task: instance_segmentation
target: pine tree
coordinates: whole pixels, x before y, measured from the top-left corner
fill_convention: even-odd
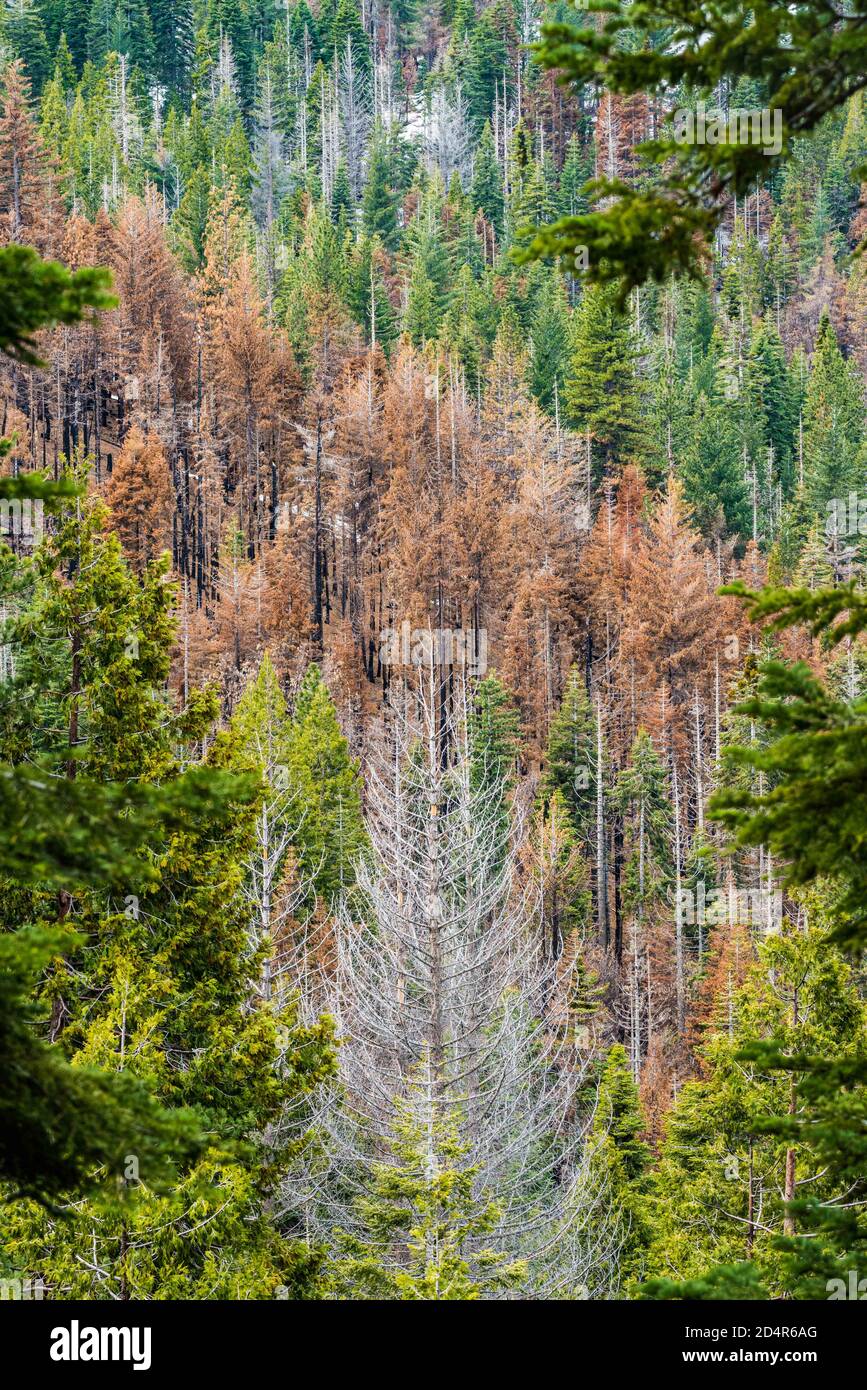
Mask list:
[[[778,333],[771,323],[765,320],[751,341],[748,368],[748,386],[750,403],[760,411],[763,418],[764,443],[773,451],[774,475],[779,479],[784,498],[791,496],[795,483],[794,454],[798,415],[795,394],[790,380],[784,350]]]
[[[631,461],[637,456],[642,435],[638,387],[635,371],[635,354],[627,322],[606,291],[592,288],[586,291],[574,315],[569,367],[564,393],[566,410],[575,429],[586,434],[593,441],[597,478],[608,475],[617,466]]]
[[[338,164],[330,201],[330,212],[335,225],[349,227],[353,225],[355,205],[345,160],[341,159]]]
[[[667,771],[646,731],[640,730],[633,743],[627,766],[618,774],[612,800],[628,824],[628,855],[625,874],[625,906],[632,911],[644,909],[654,900],[664,897],[671,884],[672,833],[673,828]]]
[[[552,958],[557,959],[566,950],[574,949],[577,936],[584,941],[588,935],[592,908],[586,863],[574,831],[561,793],[556,789],[537,812],[532,846],[534,861],[542,895],[541,908],[542,925]],[[571,1003],[576,1025],[582,1027],[592,1012],[582,978],[578,979],[573,991]],[[578,975],[583,971],[583,962],[579,956]]]
[[[590,1144],[592,1173],[617,1215],[618,1258],[612,1293],[622,1292],[643,1276],[652,1229],[647,1209],[647,1193],[651,1152],[641,1138],[644,1125],[638,1094],[625,1050],[617,1044],[609,1049],[601,1068],[598,1093],[598,1102]]]
[[[543,227],[525,256],[561,257],[568,267],[580,251],[595,282],[616,285],[621,305],[631,290],[650,280],[662,285],[673,273],[698,278],[732,198],[752,194],[774,166],[790,169],[807,143],[783,138],[782,110],[788,130],[804,135],[820,126],[825,116],[844,107],[863,64],[862,41],[856,18],[843,25],[840,50],[831,61],[832,79],[825,84],[820,101],[815,98],[815,67],[825,59],[826,36],[820,15],[809,9],[799,13],[790,28],[770,0],[762,0],[757,10],[739,11],[733,22],[748,27],[742,46],[720,41],[720,28],[697,11],[684,16],[676,0],[661,0],[651,11],[635,17],[634,49],[623,64],[623,29],[618,15],[608,15],[588,43],[586,27],[553,20],[544,26],[536,60],[546,69],[565,73],[578,92],[587,84],[621,95],[662,100],[681,82],[696,92],[711,93],[734,88],[748,74],[762,74],[766,109],[779,123],[761,140],[734,141],[724,146],[683,138],[676,124],[640,147],[652,170],[640,188],[614,177],[601,179],[595,191],[596,210]],[[676,37],[663,65],[659,65],[658,34],[670,26]],[[785,60],[779,45],[785,31]]]
[[[138,426],[133,426],[126,438],[106,488],[106,499],[112,513],[112,522],[133,568],[139,573],[162,552],[171,548],[171,526],[175,500],[167,461],[160,440],[154,434],[145,435]]]
[[[570,671],[560,707],[551,725],[540,792],[545,801],[556,792],[561,797],[569,815],[572,828],[581,843],[590,845],[593,839],[596,802],[596,732],[594,715],[582,674],[576,666]]]
[[[534,397],[541,407],[552,415],[560,408],[569,366],[569,316],[564,287],[559,277],[549,276],[540,291],[530,325],[531,345],[528,374],[528,383]]]
[[[396,316],[386,289],[382,265],[387,259],[378,240],[364,236],[357,243],[349,273],[349,282],[347,288],[347,303],[356,321],[363,327],[368,341],[372,346],[375,342],[388,354],[397,337]]]
[[[369,236],[377,235],[386,249],[392,251],[396,248],[399,238],[395,195],[392,185],[392,171],[387,140],[383,132],[378,129],[371,140],[362,206],[362,227]]]
[[[722,1014],[722,1026],[703,1047],[704,1076],[683,1087],[669,1122],[653,1193],[658,1222],[648,1267],[672,1271],[676,1280],[654,1280],[647,1291],[654,1297],[718,1297],[740,1264],[739,1282],[744,1297],[817,1295],[819,1273],[839,1270],[832,1234],[864,1241],[847,1217],[837,1222],[834,1212],[851,1155],[840,1161],[840,1136],[854,1134],[863,1099],[838,1097],[838,1144],[827,1130],[830,1073],[855,1075],[863,1065],[863,1013],[848,969],[827,943],[827,929],[818,925],[808,931],[787,925],[760,945],[744,985]],[[812,1220],[810,1237],[798,1237],[795,1228],[807,1209]],[[795,1200],[798,1183],[811,1195]],[[700,1211],[706,1214],[699,1224],[693,1218]]]
[[[807,498],[817,516],[825,517],[828,500],[847,498],[850,490],[858,491],[860,475],[858,451],[863,437],[865,411],[862,385],[853,367],[843,359],[833,326],[826,313],[820,321],[804,405],[804,477]]]
[[[90,6],[87,0],[64,0],[62,29],[79,73],[88,59],[88,40],[87,36]]]
[[[3,17],[3,30],[13,58],[20,60],[34,94],[39,95],[52,70],[52,63],[42,17],[34,0],[7,0]]]
[[[752,533],[751,500],[744,475],[744,461],[740,437],[729,402],[710,402],[703,394],[698,398],[682,455],[679,471],[684,487],[684,495],[696,523],[705,534],[727,532],[745,539]]]
[[[496,87],[503,81],[503,73],[509,61],[503,34],[504,8],[498,3],[484,11],[472,29],[461,68],[464,90],[470,117],[480,132],[493,109]]]
[[[242,866],[254,823],[256,784],[211,772],[186,792],[199,791],[194,811],[133,865],[117,895],[83,893],[75,914],[90,948],[78,971],[55,962],[39,993],[52,1006],[53,1032],[87,1076],[93,1066],[138,1079],[118,1096],[154,1092],[172,1116],[175,1151],[165,1155],[127,1131],[122,1164],[101,1172],[96,1185],[103,1243],[97,1263],[79,1258],[89,1246],[97,1207],[81,1204],[70,1221],[23,1202],[8,1213],[6,1230],[26,1268],[40,1268],[48,1285],[93,1297],[198,1296],[220,1289],[224,1296],[268,1297],[280,1283],[300,1294],[316,1286],[318,1254],[280,1239],[264,1213],[267,1196],[291,1154],[291,1141],[266,1142],[264,1134],[286,1105],[326,1078],[332,1065],[327,1023],[300,1027],[288,1007],[249,1009],[251,955],[241,894]],[[60,758],[70,781],[85,776],[183,785],[176,751],[199,740],[217,714],[213,697],[194,697],[177,717],[168,706],[164,687],[174,635],[168,591],[158,566],[140,583],[126,570],[99,506],[93,503],[81,523],[73,513],[45,550],[43,580],[12,640],[38,646],[53,629],[65,640],[70,677],[62,742],[45,730],[46,757]],[[183,1238],[189,1224],[208,1215],[207,1233],[193,1251]],[[197,1112],[207,1136],[190,1148],[189,1108]],[[72,586],[62,582],[57,557],[78,559]],[[208,802],[208,785],[225,789],[221,811]],[[42,672],[43,700],[55,673],[51,666]],[[170,1160],[171,1184],[161,1189],[158,1178]],[[62,948],[72,956],[78,943],[70,936]]]
[[[370,73],[371,61],[369,40],[363,25],[356,0],[337,0],[334,18],[328,36],[330,50],[342,55],[346,51],[347,43],[351,44],[353,63],[364,76]]]
[[[476,1192],[477,1169],[466,1161],[471,1147],[461,1141],[457,1119],[451,1111],[431,1101],[430,1063],[422,1061],[415,1070],[406,1095],[398,1100],[391,1144],[394,1157],[373,1167],[369,1190],[355,1201],[362,1234],[343,1238],[344,1252],[334,1265],[335,1288],[345,1296],[392,1300],[475,1300],[492,1290],[519,1290],[526,1275],[525,1265],[489,1248],[484,1241],[496,1227],[500,1212],[495,1202]]]
[[[367,842],[361,819],[357,764],[349,756],[347,741],[340,731],[334,707],[317,665],[309,665],[296,697],[293,713],[293,727],[287,759],[287,774],[300,827],[296,843],[297,871],[310,882],[318,896],[328,905],[353,882],[355,860]]]
[[[153,33],[155,60],[155,74],[169,89],[170,94],[186,97],[190,90],[190,80],[194,47],[194,7],[190,0],[150,0],[148,10]],[[76,0],[64,0],[67,5],[74,4]]]
[[[66,920],[72,892],[121,891],[131,882],[153,883],[154,874],[145,849],[148,841],[188,822],[192,807],[208,805],[217,824],[221,794],[243,798],[242,785],[205,787],[194,779],[179,779],[170,791],[146,793],[138,786],[51,777],[51,762],[34,777],[34,753],[50,751],[53,743],[40,730],[35,741],[4,718],[2,742],[4,773],[0,783],[0,831],[4,844],[3,926],[18,929],[2,937],[3,1028],[0,1043],[7,1082],[0,1114],[0,1174],[19,1204],[6,1202],[7,1216],[15,1223],[22,1199],[37,1203],[91,1188],[101,1172],[121,1173],[124,1153],[134,1144],[158,1194],[173,1178],[178,1159],[194,1156],[204,1142],[197,1118],[187,1111],[165,1112],[141,1079],[84,1065],[71,1067],[60,1048],[41,1039],[34,1024],[43,1022],[44,985],[40,986],[40,1008],[34,1007],[31,990],[62,953],[74,953],[84,942]],[[0,331],[0,341],[24,340],[38,321],[55,313],[50,293],[39,305],[39,262],[31,254],[22,264],[21,288],[28,288],[27,317],[15,320],[9,299]],[[17,636],[34,659],[18,662],[12,689],[3,688],[4,703],[11,708],[24,671],[36,672],[42,651],[42,680],[56,668],[44,661],[45,646],[27,623]],[[70,481],[47,486],[38,474],[0,484],[5,495],[57,497],[70,494]],[[2,560],[4,591],[13,593],[16,608],[33,592],[33,576],[26,571],[16,583],[8,550]],[[6,630],[4,640],[15,646],[16,633]],[[19,761],[26,746],[32,749],[24,764]],[[75,316],[72,301],[67,310],[70,322]],[[39,926],[24,924],[42,918]]]
[[[577,134],[571,134],[560,176],[559,192],[560,216],[573,216],[586,211],[588,206],[587,196],[584,192],[584,186],[594,174],[592,152],[588,149],[583,148]]]
[[[19,59],[8,66],[4,75],[5,88],[0,116],[0,213],[4,240],[28,244],[43,252],[56,252],[60,244],[64,211],[60,198],[59,178],[53,161],[43,145],[31,109],[30,84]]]
[[[490,121],[485,120],[473,160],[473,175],[469,194],[473,209],[481,211],[493,227],[498,237],[502,237],[504,211],[503,188],[503,177],[498,163]]]

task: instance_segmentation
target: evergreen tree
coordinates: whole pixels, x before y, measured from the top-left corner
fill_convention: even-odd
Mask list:
[[[615,1286],[622,1292],[643,1275],[651,1229],[647,1208],[647,1195],[650,1161],[650,1152],[641,1137],[644,1125],[637,1089],[631,1073],[626,1052],[620,1045],[609,1048],[601,1069],[596,1112],[590,1141],[591,1169],[615,1215],[618,1252]]]
[[[591,288],[585,292],[574,316],[569,368],[565,392],[565,402],[570,420],[575,429],[588,435],[593,442],[598,476],[609,474],[616,465],[623,465],[636,457],[643,432],[635,367],[635,353],[628,325],[607,291]]]
[[[502,84],[504,71],[508,64],[508,55],[503,35],[504,9],[499,1],[484,11],[472,28],[466,50],[466,55],[461,64],[461,74],[469,115],[477,130],[481,131],[492,112],[496,88]]]
[[[39,95],[53,68],[42,16],[34,0],[6,0],[3,15],[3,33],[12,57],[20,59],[35,95]]]
[[[588,43],[586,26],[564,23],[558,14],[545,26],[535,57],[544,68],[566,74],[579,92],[586,86],[661,101],[680,83],[707,96],[761,76],[765,107],[779,123],[766,140],[737,140],[724,145],[686,138],[676,126],[638,148],[655,168],[639,189],[621,178],[602,178],[595,191],[596,210],[566,218],[542,230],[524,256],[559,256],[571,267],[579,251],[589,263],[589,276],[598,283],[616,283],[623,304],[630,290],[651,279],[661,285],[672,273],[697,277],[732,197],[752,194],[774,168],[798,158],[806,142],[784,139],[782,126],[803,135],[820,127],[825,116],[845,106],[851,90],[858,90],[864,40],[855,16],[842,23],[840,51],[828,59],[822,15],[808,6],[791,21],[769,0],[737,13],[732,23],[745,29],[739,44],[730,44],[700,10],[684,14],[677,0],[658,0],[650,10],[633,16],[629,61],[623,58],[624,30],[619,14],[609,14]],[[825,60],[832,76],[816,101],[815,72]],[[661,65],[657,37],[670,29],[672,37]]]
[[[705,1078],[685,1085],[668,1124],[659,1170],[654,1180],[654,1207],[659,1217],[648,1267],[674,1271],[678,1284],[665,1279],[650,1282],[650,1296],[719,1297],[729,1270],[741,1263],[740,1290],[749,1297],[818,1295],[818,1272],[839,1271],[836,1240],[863,1242],[859,1221],[836,1220],[835,1209],[852,1156],[846,1149],[863,1110],[863,1097],[837,1095],[839,1129],[836,1145],[825,1127],[833,1107],[827,1082],[832,1071],[853,1076],[863,1067],[863,1011],[848,968],[827,943],[827,929],[816,925],[808,934],[786,925],[759,947],[759,961],[751,965],[746,985],[720,1011],[721,1025],[704,1046]],[[798,1237],[795,1227],[807,1208],[813,1221],[809,1236]],[[810,1191],[810,1198],[795,1200],[799,1184]],[[824,1233],[833,1233],[830,1251]]]
[[[292,733],[287,759],[287,774],[300,827],[296,845],[298,872],[313,885],[317,894],[328,904],[352,882],[355,859],[366,843],[361,814],[357,764],[349,756],[347,741],[339,729],[336,712],[317,665],[309,665],[296,697]]]
[[[765,320],[751,341],[748,368],[749,397],[751,407],[757,408],[761,414],[765,444],[773,451],[774,475],[780,481],[784,498],[791,496],[795,482],[794,457],[796,432],[798,421],[797,404],[790,380],[784,350],[778,333],[771,323]]]
[[[828,500],[847,498],[850,490],[857,491],[860,485],[859,449],[863,435],[865,412],[862,386],[854,368],[843,358],[831,320],[824,314],[820,322],[812,360],[804,407],[804,477],[807,499],[816,515],[825,517]]]
[[[341,159],[338,165],[331,196],[330,207],[332,219],[337,226],[352,227],[354,219],[354,201],[345,160]]]
[[[81,1067],[128,1074],[176,1114],[173,1131],[182,1140],[186,1110],[196,1111],[208,1136],[189,1157],[189,1143],[175,1145],[171,1185],[163,1190],[150,1180],[154,1146],[138,1148],[135,1132],[127,1134],[123,1164],[100,1174],[93,1206],[81,1204],[70,1220],[23,1202],[8,1213],[6,1231],[26,1269],[39,1268],[49,1286],[93,1297],[200,1297],[218,1290],[226,1297],[268,1297],[282,1283],[299,1294],[314,1287],[319,1256],[279,1237],[265,1213],[266,1198],[291,1155],[291,1144],[265,1140],[265,1132],[287,1106],[328,1075],[332,1062],[327,1023],[301,1028],[287,1007],[249,1009],[250,950],[241,894],[241,868],[255,819],[254,784],[237,782],[218,815],[210,807],[200,785],[197,811],[130,869],[121,899],[91,892],[78,903],[77,920],[89,947],[73,977],[65,965],[53,968],[40,988],[40,1001],[49,1003],[64,1052]],[[53,629],[64,636],[70,672],[67,719],[59,747],[51,728],[40,732],[45,759],[65,758],[66,778],[175,782],[177,746],[198,739],[217,713],[212,697],[197,697],[174,719],[161,693],[174,635],[168,592],[157,565],[140,584],[126,571],[99,507],[91,506],[81,521],[72,513],[40,557],[42,577],[34,592],[34,611],[10,633],[13,643],[38,647]],[[102,1243],[98,1262],[80,1258],[90,1248],[97,1209]],[[207,1232],[193,1249],[185,1239],[186,1229],[208,1216]],[[76,558],[72,584],[62,583],[57,560]],[[56,675],[42,666],[43,703]],[[4,742],[22,748],[16,724]],[[35,682],[37,662],[22,663]],[[156,1179],[167,1159],[157,1151]],[[213,785],[233,787],[213,771]]]
[[[473,210],[480,210],[492,225],[498,237],[502,237],[504,208],[502,175],[497,158],[490,121],[486,120],[474,155],[472,180],[469,194]]]
[[[552,415],[562,402],[569,358],[569,313],[563,285],[560,277],[552,275],[547,277],[537,300],[530,325],[531,345],[528,369],[528,383],[533,396],[543,409]]]
[[[560,795],[569,815],[572,827],[580,842],[588,845],[592,841],[596,801],[596,732],[594,715],[581,672],[576,666],[570,671],[560,707],[551,724],[543,776],[540,788],[541,797],[546,801],[556,792]]]
[[[646,731],[640,730],[633,743],[627,766],[618,774],[613,793],[613,803],[627,822],[627,854],[624,895],[626,910],[642,910],[654,899],[663,898],[671,884],[673,817],[668,786],[668,774]]]
[[[385,256],[377,239],[363,236],[357,244],[350,268],[347,301],[354,318],[364,328],[368,343],[375,341],[388,354],[396,339],[397,335],[396,316],[389,298],[383,276],[382,263]]]
[[[155,58],[155,75],[166,85],[170,94],[185,97],[189,91],[194,49],[194,25],[192,0],[150,0],[148,10],[153,34]],[[77,0],[64,0],[68,4],[74,4]]]
[[[585,185],[594,175],[592,150],[583,146],[577,134],[573,134],[570,138],[560,176],[559,191],[559,211],[561,216],[572,216],[587,211],[588,200],[584,190]]]
[[[451,1111],[432,1102],[429,1064],[420,1063],[406,1095],[396,1102],[391,1161],[374,1165],[369,1191],[356,1200],[356,1213],[363,1226],[363,1237],[343,1237],[344,1254],[335,1262],[334,1275],[338,1290],[351,1297],[393,1300],[476,1300],[489,1290],[519,1289],[527,1271],[519,1260],[508,1264],[502,1254],[487,1247],[484,1240],[498,1223],[499,1210],[494,1202],[475,1191],[476,1169],[466,1162],[471,1147],[461,1141],[457,1119]]]
[[[80,73],[88,57],[88,32],[90,5],[88,0],[64,0],[62,29],[77,69]]]
[[[362,227],[369,236],[378,236],[384,247],[392,251],[396,248],[399,238],[395,192],[392,185],[392,172],[387,139],[381,129],[374,134],[369,149],[369,155],[365,186],[362,203]]]
[[[684,485],[684,494],[697,524],[705,534],[724,531],[746,539],[752,534],[751,501],[746,482],[742,446],[730,403],[709,401],[702,393],[696,404],[679,471]]]

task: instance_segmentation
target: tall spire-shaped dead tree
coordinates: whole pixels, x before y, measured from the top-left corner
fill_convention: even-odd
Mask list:
[[[340,1079],[318,1120],[329,1136],[327,1159],[318,1146],[313,1161],[286,1183],[286,1202],[316,1234],[332,1239],[337,1231],[371,1242],[361,1214],[373,1171],[398,1160],[389,1147],[398,1113],[422,1068],[430,1080],[423,1092],[432,1134],[443,1120],[456,1124],[480,1204],[494,1203],[498,1216],[486,1243],[528,1266],[522,1297],[604,1296],[613,1287],[616,1252],[604,1193],[592,1174],[589,1133],[595,1097],[588,1029],[577,1026],[578,992],[574,950],[553,957],[546,935],[537,883],[519,880],[517,848],[523,829],[510,816],[501,772],[493,773],[468,715],[473,695],[453,666],[444,701],[442,667],[432,660],[394,715],[379,762],[368,771],[368,809],[372,853],[359,864],[355,897],[344,902],[335,923],[335,948],[317,991],[304,990],[317,1011],[326,1006],[338,1021]],[[406,1249],[390,1238],[376,1251],[385,1266],[398,1267]]]

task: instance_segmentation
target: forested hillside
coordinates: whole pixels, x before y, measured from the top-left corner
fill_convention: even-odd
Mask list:
[[[645,142],[663,138],[673,106],[697,103],[580,79],[560,24],[602,32],[605,15],[535,0],[6,0],[0,19],[0,256],[21,245],[73,271],[106,266],[115,299],[31,320],[32,342],[3,338],[0,641],[2,1055],[17,1079],[0,1111],[0,1275],[61,1299],[498,1299],[827,1298],[865,1256],[867,1001],[864,978],[867,619],[867,269],[855,251],[866,232],[867,112],[859,81],[841,85],[821,119],[793,123],[780,157],[713,186],[714,218],[693,220],[664,274],[638,253],[600,273],[599,227],[655,178]],[[724,111],[764,111],[769,92],[745,65],[715,89]],[[666,28],[620,27],[614,59],[654,56]],[[577,253],[536,231],[574,220]],[[0,319],[19,302],[0,273]]]

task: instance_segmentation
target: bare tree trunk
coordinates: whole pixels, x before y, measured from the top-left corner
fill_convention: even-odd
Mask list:
[[[596,877],[597,883],[597,918],[600,942],[604,950],[608,950],[610,935],[608,908],[608,887],[604,803],[604,770],[601,705],[597,704],[597,786],[596,790],[597,852]]]
[[[680,821],[680,799],[676,760],[672,758],[673,795],[675,818],[675,957],[676,983],[676,1002],[678,1031],[682,1034],[685,1030],[684,958],[683,949],[682,875]]]
[[[794,1146],[787,1147],[785,1161],[784,1200],[786,1208],[783,1224],[783,1233],[787,1236],[795,1236],[795,1220],[789,1205],[794,1201],[796,1189],[796,1152]],[[791,1076],[788,1112],[789,1117],[794,1117],[797,1111],[797,1088],[795,1074]],[[797,988],[794,992],[792,1007],[792,1027],[796,1028],[799,1021],[799,996]]]

